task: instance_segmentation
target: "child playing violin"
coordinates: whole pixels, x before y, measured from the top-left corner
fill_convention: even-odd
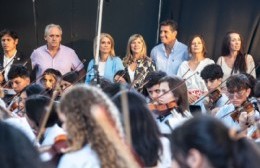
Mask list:
[[[259,117],[259,113],[254,107],[252,103],[248,101],[251,92],[250,83],[246,75],[242,74],[237,74],[239,75],[234,75],[229,77],[227,80],[226,84],[227,90],[227,95],[229,99],[230,103],[230,104],[224,106],[216,113],[216,117],[222,120],[227,126],[235,128],[240,130],[244,132],[247,136],[251,137],[251,136],[256,129],[255,122],[255,117]]]
[[[12,112],[17,110],[18,106],[19,98],[19,96],[24,89],[30,84],[30,77],[29,73],[27,69],[21,65],[12,65],[9,71],[8,76],[9,81],[8,82],[10,83],[11,87],[15,92],[17,94],[13,95],[5,95],[5,97],[3,99],[6,103],[8,105],[8,109]]]
[[[79,82],[79,73],[76,71],[72,71],[70,72],[69,72],[63,75],[62,78],[60,85],[62,94],[64,91],[70,88],[75,84],[78,82]]]
[[[189,105],[188,101],[187,88],[185,83],[181,78],[177,77],[170,77],[168,76],[163,78],[159,81],[160,89],[160,93],[158,98],[157,99],[158,105],[156,106],[162,108],[164,105],[166,110],[160,111],[157,107],[157,109],[152,111],[156,119],[156,121],[160,129],[162,134],[167,134],[171,133],[172,129],[179,125],[185,120],[188,118],[192,117],[192,116],[189,110]]]
[[[54,89],[57,81],[57,78],[62,76],[60,72],[60,71],[50,68],[46,70],[45,70],[42,77],[41,81],[42,83],[45,88],[46,89],[50,90]]]
[[[146,97],[148,102],[152,102],[153,105],[155,101],[156,103],[156,99],[158,96],[160,91],[159,86],[159,80],[168,75],[165,72],[161,71],[154,71],[149,73],[148,74],[144,81],[145,84],[143,88],[142,94]]]
[[[58,78],[61,78],[62,76],[61,72],[57,70],[50,68],[45,70],[42,76],[41,82],[43,86],[51,97],[53,90],[54,90],[58,80]]]
[[[208,93],[202,100],[198,102],[202,109],[202,113],[206,113],[210,112],[213,116],[218,111],[220,107],[224,106],[227,102],[228,101],[228,97],[222,92],[221,85],[223,82],[222,83],[223,73],[222,69],[219,65],[215,64],[211,64],[204,67],[204,68],[201,72],[201,77],[204,81],[209,92]]]
[[[51,100],[51,99],[45,96],[41,95],[33,95],[28,98],[27,98],[25,102],[25,106],[26,118],[30,126],[34,132],[36,136],[38,136],[40,129],[42,125],[42,120],[44,116],[45,116],[47,112],[47,108]],[[59,121],[57,113],[53,107],[49,117],[44,130],[43,136],[40,140],[39,144],[42,145],[53,145],[57,136],[66,134],[65,133],[65,131],[58,125]]]

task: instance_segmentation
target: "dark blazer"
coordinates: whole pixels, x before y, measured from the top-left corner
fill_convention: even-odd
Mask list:
[[[18,50],[14,58],[13,64],[16,65],[18,64],[25,65],[25,66],[29,71],[29,73],[32,69],[31,66],[31,62],[29,58],[25,57],[25,55],[24,55],[20,52]],[[0,69],[1,71],[4,67],[3,64],[4,56],[1,56],[0,59]]]
[[[24,65],[26,67],[30,74],[30,78],[32,81],[35,77],[33,76],[36,76],[32,74],[31,71],[32,71],[31,60],[26,57],[21,52],[17,51],[16,55],[15,55],[13,63],[10,65],[19,65],[17,64]],[[4,68],[5,68],[3,65],[4,60],[4,56],[2,56],[4,55],[0,56],[0,72],[4,72]],[[6,82],[7,81],[3,81],[2,85],[4,85]]]

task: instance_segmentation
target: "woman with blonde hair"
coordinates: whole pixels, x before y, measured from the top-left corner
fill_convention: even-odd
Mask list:
[[[113,82],[113,78],[116,72],[124,69],[122,62],[122,60],[117,56],[116,56],[114,48],[115,45],[114,40],[111,35],[110,35],[106,33],[101,33],[100,38],[99,58],[94,58],[90,61],[88,65],[86,77],[86,81],[85,82],[89,84],[90,83],[92,79],[94,79],[97,74],[96,73],[94,68],[95,64],[95,60],[99,60],[98,63],[98,68],[99,76],[103,77],[110,80],[112,82]],[[97,37],[94,40],[94,46],[93,48],[94,52],[94,56],[96,56],[96,53],[95,53]]]
[[[126,74],[130,80],[133,87],[139,90],[142,85],[145,78],[149,72],[155,71],[155,67],[151,60],[147,55],[147,49],[146,44],[142,35],[138,34],[133,34],[135,35],[130,36],[127,46],[126,55],[124,59],[123,58],[123,63],[126,69]]]
[[[83,85],[79,85],[72,88],[67,92],[66,91],[61,99],[58,115],[63,123],[63,128],[67,131],[69,142],[69,152],[63,155],[59,163],[58,168],[65,168],[69,167],[80,168],[94,168],[99,167],[106,168],[129,167],[125,165],[136,167],[134,161],[130,164],[127,158],[131,158],[134,160],[130,153],[126,146],[121,139],[124,138],[121,124],[119,119],[119,115],[118,111],[109,98],[99,89],[92,86]]]

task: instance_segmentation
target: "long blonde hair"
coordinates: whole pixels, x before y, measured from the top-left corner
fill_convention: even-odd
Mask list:
[[[146,56],[147,58],[147,47],[144,39],[142,35],[138,34],[135,34],[131,35],[128,41],[126,52],[126,55],[123,60],[123,63],[125,66],[130,64],[134,61],[133,54],[131,50],[131,44],[134,40],[139,39],[142,41],[143,45],[143,47],[140,54],[141,58],[141,59],[145,59]]]
[[[111,44],[111,49],[110,53],[109,53],[111,57],[114,57],[116,55],[115,52],[114,46],[115,46],[114,40],[112,36],[110,34],[106,33],[101,33],[100,36],[100,41],[105,37],[106,37],[110,40]],[[93,47],[93,51],[95,57],[96,55],[96,51],[97,37],[95,37],[94,40]],[[100,57],[100,54],[99,55]]]

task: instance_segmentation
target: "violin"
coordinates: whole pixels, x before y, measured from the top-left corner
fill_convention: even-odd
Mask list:
[[[216,103],[222,95],[220,90],[216,88],[215,90],[211,91],[209,91],[209,92],[202,96],[191,105],[195,105],[202,100],[207,97],[209,97],[209,101],[212,105]]]
[[[68,148],[68,139],[66,135],[60,135],[56,137],[54,141],[54,144],[50,146],[43,146],[39,148],[40,156],[43,162],[50,163],[48,164],[54,165],[58,165],[60,157],[64,154],[64,149]]]
[[[14,98],[10,104],[8,105],[8,109],[10,112],[17,113],[19,117],[22,117],[22,113],[20,112],[22,112],[20,108],[19,107],[19,97],[14,97]]]
[[[208,107],[210,110],[214,109],[216,103],[222,96],[222,95],[219,89],[215,89],[215,90],[209,93],[208,96],[209,98]]]
[[[252,103],[248,101],[247,101],[243,103],[241,107],[235,109],[235,111],[230,115],[234,121],[239,121],[239,117],[241,112],[245,112],[249,113],[253,111],[254,110],[254,106],[253,103]]]
[[[209,98],[212,103],[216,103],[220,98],[222,95],[219,89],[217,89],[213,91],[209,94]]]
[[[149,103],[148,106],[151,111],[154,111],[163,112],[169,109],[171,110],[172,109],[178,107],[176,101],[171,101],[173,102],[170,102],[166,104],[155,104]]]
[[[171,101],[173,102],[170,102],[166,104],[151,104],[153,103],[148,104],[149,109],[158,115],[157,119],[158,119],[162,122],[170,113],[171,115],[171,110],[178,107],[176,101]]]
[[[13,102],[9,107],[11,107],[8,109],[12,112],[16,110],[17,108],[18,110],[18,106],[19,106],[17,101]]]

